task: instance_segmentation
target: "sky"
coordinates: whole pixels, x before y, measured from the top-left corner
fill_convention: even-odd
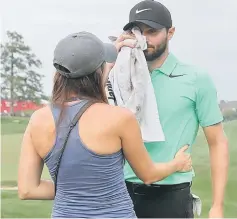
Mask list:
[[[15,31],[23,35],[26,44],[30,46],[37,57],[41,60],[43,65],[39,72],[45,76],[43,80],[44,90],[47,95],[51,95],[53,74],[55,70],[52,64],[54,49],[59,40],[74,32],[87,31],[94,33],[105,42],[109,42],[108,36],[122,34],[122,28],[128,21],[130,9],[141,0],[44,0],[0,0],[1,28],[1,34],[0,39],[3,43],[6,39],[6,30]],[[173,23],[176,29],[175,35],[170,43],[170,51],[181,61],[188,64],[196,65],[206,70],[211,76],[216,86],[219,99],[230,100],[237,100],[237,70],[236,66],[237,58],[237,0],[160,0],[171,12]]]

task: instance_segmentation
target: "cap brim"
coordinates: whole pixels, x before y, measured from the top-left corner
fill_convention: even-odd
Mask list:
[[[160,29],[165,28],[164,26],[152,21],[146,20],[137,20],[133,22],[131,22],[125,25],[123,29],[124,31],[128,30],[137,25],[137,23],[142,23],[152,28],[156,29]]]
[[[118,53],[117,54],[117,50],[116,48],[113,44],[105,43],[104,42],[105,57],[105,61],[109,63],[114,63],[116,61]]]
[[[115,42],[116,41],[118,37],[114,36],[108,36],[108,37],[111,42]]]

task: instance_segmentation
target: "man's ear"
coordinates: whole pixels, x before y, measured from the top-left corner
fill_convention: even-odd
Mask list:
[[[168,40],[171,40],[175,32],[175,27],[171,27],[168,31]]]

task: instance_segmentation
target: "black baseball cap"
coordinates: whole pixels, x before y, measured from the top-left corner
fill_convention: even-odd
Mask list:
[[[171,15],[169,11],[164,5],[159,2],[151,0],[146,0],[137,4],[130,10],[129,19],[129,23],[124,26],[123,30],[127,30],[130,29],[134,26],[135,26],[137,22],[143,23],[155,29],[170,28],[172,27],[172,20]]]
[[[117,56],[117,52],[116,47],[112,44],[107,43],[103,43],[98,37],[91,33],[83,31],[84,32],[75,33],[71,34],[60,40],[56,47],[54,51],[54,57],[53,62],[55,69],[56,67],[57,72],[69,78],[77,78],[82,77],[88,75],[92,73],[101,66],[104,62],[113,63],[116,61]]]

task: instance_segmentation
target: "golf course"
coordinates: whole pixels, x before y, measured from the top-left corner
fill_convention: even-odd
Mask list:
[[[22,137],[26,126],[28,122],[28,118],[12,117],[13,118],[3,117],[1,119],[1,145],[2,149],[1,154],[1,193],[2,197],[1,204],[1,218],[46,218],[50,217],[53,201],[29,201],[19,200],[16,188],[17,184],[17,177],[18,163]],[[201,217],[204,218],[208,217],[208,211],[211,205],[212,199],[209,158],[208,147],[202,130],[200,128],[193,150],[193,164],[196,175],[193,181],[192,192],[200,197],[202,201],[202,212]],[[226,218],[237,218],[237,191],[236,187],[237,183],[237,120],[224,123],[224,128],[229,141],[230,163],[228,182],[226,190],[224,209],[224,214]],[[48,170],[44,167],[43,178],[49,178]]]

